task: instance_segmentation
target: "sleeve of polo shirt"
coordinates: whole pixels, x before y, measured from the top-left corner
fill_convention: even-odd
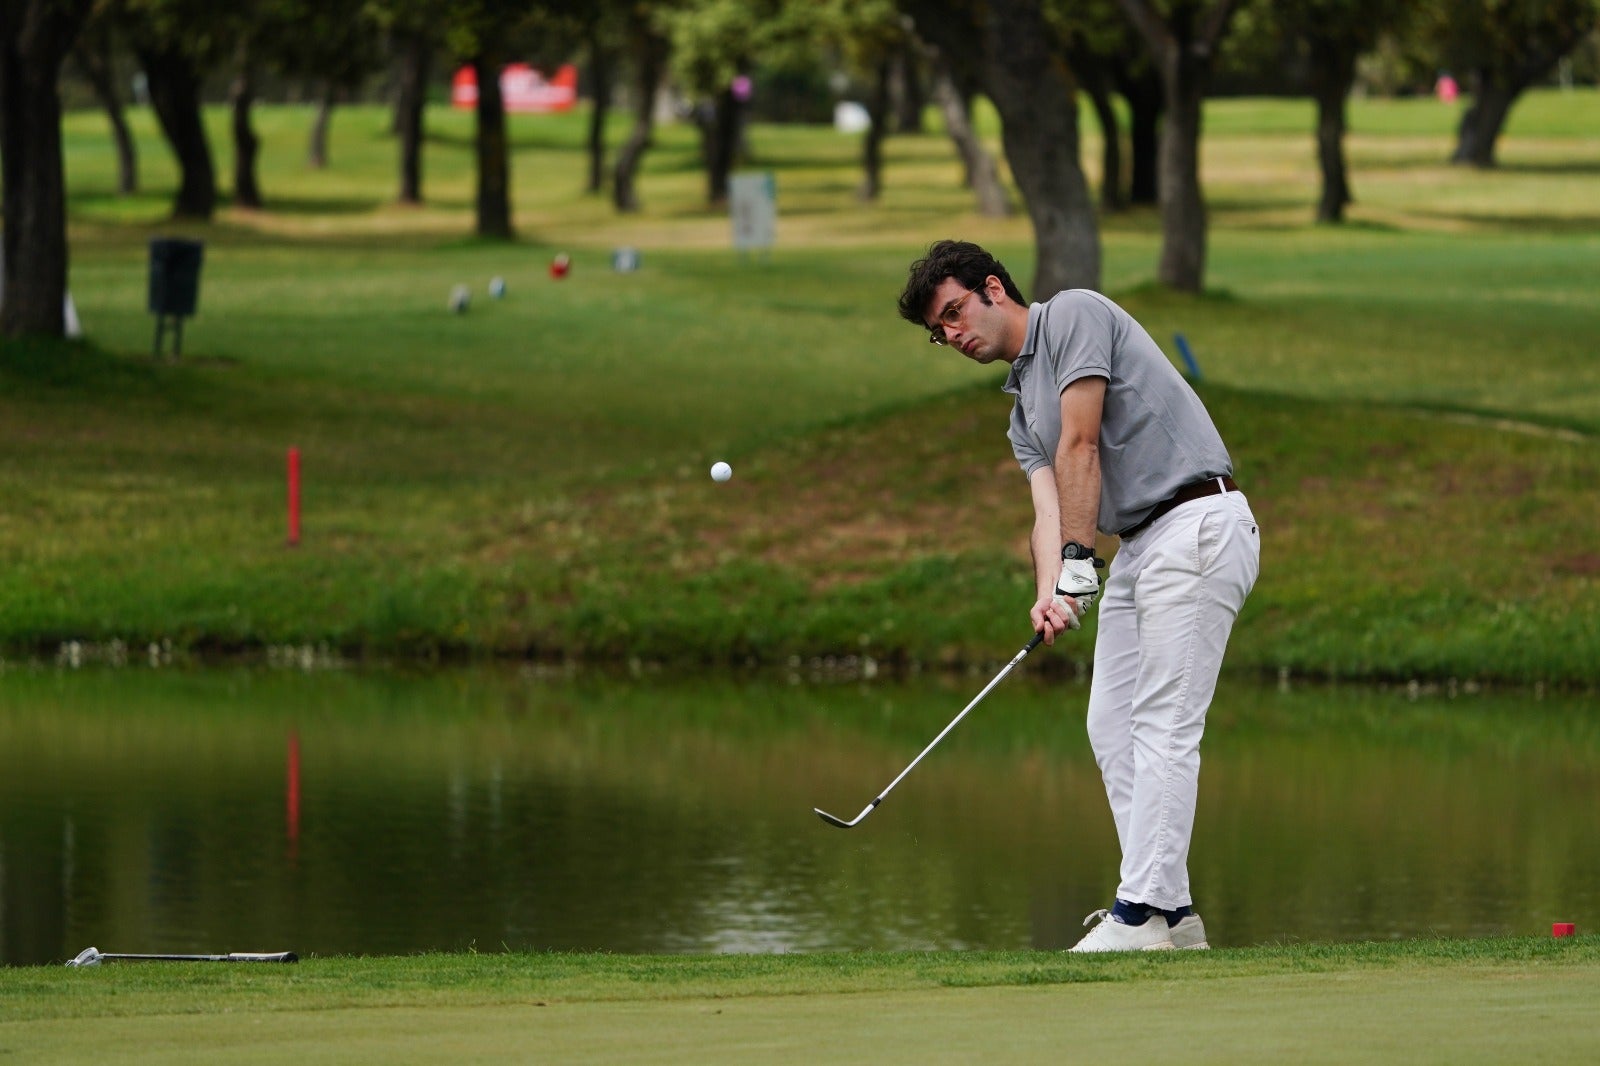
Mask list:
[[[1027,427],[1021,402],[1013,403],[1008,431],[1008,435],[1014,454],[1026,478],[1031,479],[1032,473],[1041,467],[1049,465],[1049,459],[1039,451]]]
[[[1090,291],[1069,290],[1052,299],[1044,308],[1045,319],[1042,332],[1048,338],[1044,352],[1059,391],[1063,391],[1080,378],[1095,376],[1111,378],[1111,351],[1114,337],[1115,319],[1110,309]]]

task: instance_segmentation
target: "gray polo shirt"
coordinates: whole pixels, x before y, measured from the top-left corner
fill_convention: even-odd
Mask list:
[[[1052,464],[1061,436],[1060,394],[1075,380],[1096,375],[1107,380],[1098,446],[1102,481],[1097,525],[1102,532],[1119,533],[1137,525],[1154,507],[1187,483],[1234,473],[1230,457],[1204,405],[1142,326],[1114,302],[1090,290],[1067,290],[1029,309],[1027,334],[1020,354],[1013,362],[1003,390],[1016,396],[1008,436],[1025,476]]]

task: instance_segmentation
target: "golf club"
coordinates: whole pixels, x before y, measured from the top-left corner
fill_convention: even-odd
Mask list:
[[[106,960],[151,961],[241,962],[260,962],[293,963],[298,961],[297,953],[291,951],[274,953],[183,954],[148,954],[102,953],[90,946],[69,962],[66,966],[95,966]]]
[[[813,808],[816,814],[826,823],[837,828],[845,829],[852,828],[865,819],[915,766],[954,729],[957,724],[1017,665],[1035,648],[1042,642],[1043,634],[1038,632],[988,684],[878,796],[852,820],[846,821],[818,808]]]

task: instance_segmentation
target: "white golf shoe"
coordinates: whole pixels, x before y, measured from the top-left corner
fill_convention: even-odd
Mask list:
[[[1196,914],[1189,914],[1167,930],[1175,948],[1179,949],[1200,950],[1209,949],[1205,928],[1200,916]]]
[[[1085,918],[1083,925],[1097,924],[1069,951],[1076,952],[1105,952],[1155,950],[1171,950],[1176,946],[1169,933],[1165,920],[1156,914],[1141,925],[1128,925],[1114,919],[1109,910],[1099,909]]]

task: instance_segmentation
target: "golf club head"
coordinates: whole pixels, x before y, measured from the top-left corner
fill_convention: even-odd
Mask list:
[[[88,947],[73,959],[68,961],[65,965],[71,967],[96,966],[101,964],[101,956],[96,947]]]
[[[846,829],[854,827],[876,808],[883,797],[879,797],[866,807],[855,819],[848,821],[841,819],[818,808],[813,808],[814,812],[826,823],[836,828]]]

